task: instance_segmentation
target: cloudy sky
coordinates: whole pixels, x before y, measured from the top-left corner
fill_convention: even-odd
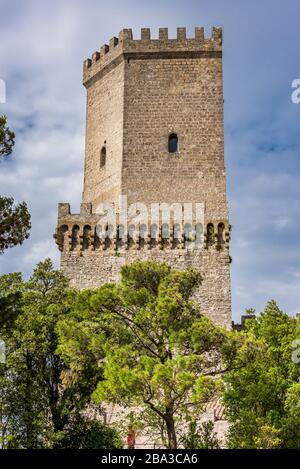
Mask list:
[[[59,257],[52,235],[55,229],[57,202],[70,201],[73,213],[78,211],[82,191],[85,112],[85,91],[81,83],[83,60],[126,26],[131,28],[138,39],[141,27],[150,27],[154,37],[158,37],[158,27],[167,27],[175,38],[176,26],[186,26],[188,34],[192,35],[195,26],[204,26],[208,36],[213,25],[224,27],[225,152],[227,171],[231,223],[233,227],[231,253],[233,258],[232,275],[233,314],[236,321],[246,308],[253,307],[260,311],[268,300],[274,298],[286,312],[295,313],[300,311],[300,252],[299,248],[300,220],[300,106],[291,102],[291,82],[300,76],[299,38],[300,34],[300,0],[195,0],[109,1],[93,0],[0,0],[0,78],[7,82],[7,103],[0,105],[0,114],[7,114],[10,126],[17,134],[13,158],[0,164],[0,194],[15,196],[16,201],[27,200],[31,212],[33,226],[30,239],[22,246],[10,250],[0,257],[0,273],[22,271],[26,277],[38,261],[50,255],[58,267]]]

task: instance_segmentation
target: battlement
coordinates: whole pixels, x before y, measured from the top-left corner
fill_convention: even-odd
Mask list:
[[[200,249],[213,247],[217,249],[229,248],[230,228],[227,221],[220,220],[201,223],[189,223],[174,221],[171,216],[168,224],[159,219],[154,222],[128,222],[126,226],[118,213],[114,222],[108,223],[105,214],[92,214],[92,203],[81,203],[80,214],[71,214],[69,204],[61,203],[58,209],[58,223],[54,237],[58,246],[61,251],[107,250],[138,249],[152,249],[156,248],[163,249]]]
[[[99,51],[95,51],[92,56],[84,61],[83,72],[83,84],[88,87],[92,79],[108,67],[113,67],[121,63],[123,58],[128,59],[135,58],[180,57],[188,56],[191,57],[200,55],[207,56],[214,55],[221,56],[222,50],[222,28],[213,27],[211,35],[208,39],[204,36],[204,27],[196,27],[194,37],[188,38],[186,34],[186,28],[180,26],[177,30],[177,38],[169,38],[168,28],[159,28],[159,35],[158,39],[151,39],[151,32],[149,28],[142,28],[139,40],[133,37],[132,29],[124,29],[120,32],[118,37],[111,38],[108,44],[101,46]]]

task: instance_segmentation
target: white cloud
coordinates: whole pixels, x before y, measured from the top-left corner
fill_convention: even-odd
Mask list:
[[[54,243],[50,240],[44,240],[46,241],[41,241],[34,244],[28,251],[24,256],[24,260],[25,264],[35,265],[42,260],[49,257],[53,259],[57,264],[58,258],[58,252]]]

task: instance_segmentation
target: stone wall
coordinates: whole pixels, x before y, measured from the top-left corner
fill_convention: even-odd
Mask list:
[[[150,29],[142,28],[141,39],[134,39],[130,29],[121,30],[118,38],[112,38],[109,45],[105,45],[84,63],[84,84],[87,89],[87,100],[84,202],[92,202],[94,212],[99,202],[116,202],[119,194],[127,195],[129,203],[136,202],[150,203],[155,202],[205,202],[207,221],[218,219],[228,220],[224,158],[222,53],[222,31],[215,27],[210,38],[205,38],[203,28],[196,28],[194,38],[187,38],[185,28],[177,28],[177,38],[170,39],[166,28],[159,28],[159,39],[151,39]],[[179,140],[178,152],[170,154],[168,150],[168,138],[171,133],[176,133]],[[102,146],[106,147],[107,159],[105,167],[99,169],[100,153]]]
[[[95,209],[100,202],[108,201],[113,202],[117,201],[121,191],[122,162],[123,144],[123,120],[124,116],[123,109],[124,61],[109,71],[102,79],[97,81],[87,90],[86,133],[84,177],[84,184],[83,201],[88,202],[93,202]],[[101,167],[100,162],[101,150],[105,148],[106,156],[106,163]]]
[[[226,196],[226,187],[224,159],[223,121],[222,58],[211,57],[155,58],[146,56],[141,59],[133,57],[125,65],[124,111],[122,193],[128,195],[128,202],[141,202],[145,203],[204,202],[206,221],[219,219],[228,220]],[[168,153],[168,136],[173,133],[178,136],[178,152]]]
[[[70,280],[71,285],[79,289],[96,287],[108,282],[115,282],[119,280],[121,266],[138,260],[143,261],[150,259],[167,263],[174,268],[183,269],[192,267],[200,270],[203,276],[203,283],[195,293],[195,298],[199,303],[202,311],[219,325],[231,328],[231,317],[230,308],[231,304],[230,291],[230,268],[228,250],[218,250],[213,246],[199,251],[159,249],[129,250],[112,252],[108,250],[100,253],[84,251],[79,254],[75,252],[63,252],[61,258],[61,269]]]

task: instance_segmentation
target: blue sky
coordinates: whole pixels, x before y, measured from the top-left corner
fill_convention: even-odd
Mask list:
[[[253,307],[260,311],[268,300],[274,298],[286,312],[295,313],[300,312],[300,251],[298,246],[300,230],[300,104],[296,105],[291,102],[291,82],[300,76],[299,42],[300,32],[300,0],[248,0],[198,0],[122,1],[106,2],[97,0],[1,0],[0,32],[0,79],[5,79],[7,86],[7,104],[0,104],[0,113],[8,115],[10,125],[18,135],[12,159],[0,163],[0,194],[14,196],[16,201],[27,200],[32,216],[33,226],[30,239],[22,246],[10,250],[0,257],[0,272],[22,271],[27,276],[39,260],[51,256],[58,267],[59,256],[52,237],[55,228],[57,202],[70,201],[73,212],[78,211],[82,191],[85,112],[85,91],[81,83],[83,61],[124,27],[132,27],[135,36],[139,37],[141,27],[150,27],[154,38],[158,36],[158,27],[167,27],[175,38],[176,26],[186,26],[188,34],[192,35],[195,26],[204,26],[208,36],[213,25],[222,26],[224,31],[225,152],[231,224],[233,228],[231,245],[233,314],[236,321],[246,308]]]

